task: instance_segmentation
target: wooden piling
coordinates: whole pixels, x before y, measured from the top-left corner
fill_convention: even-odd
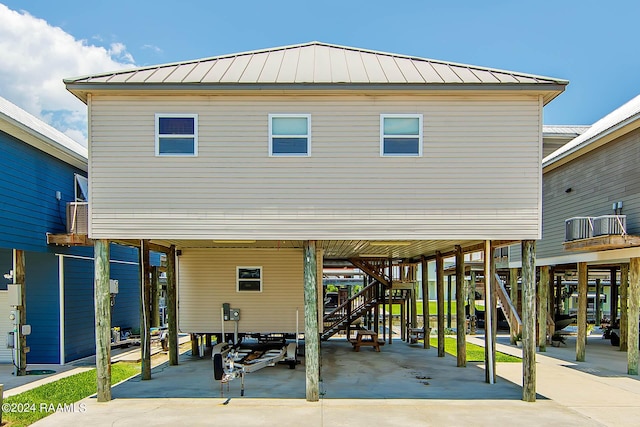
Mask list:
[[[150,308],[151,300],[151,288],[149,259],[150,260],[149,240],[141,240],[140,253],[141,295],[140,337],[141,341],[141,380],[151,380],[151,351],[150,328],[151,312]]]
[[[430,349],[430,341],[429,337],[430,325],[429,298],[428,275],[428,263],[425,257],[422,257],[421,264],[422,269],[421,273],[422,277],[422,292],[423,308],[422,312],[423,316],[423,326],[425,334],[425,337],[423,345],[424,349]]]
[[[548,333],[547,328],[547,322],[549,314],[549,293],[550,271],[550,266],[540,266],[540,277],[538,290],[539,296],[539,305],[538,328],[538,346],[540,352],[546,352],[547,337]]]
[[[510,298],[513,304],[516,309],[520,304],[518,304],[518,268],[511,268],[509,271],[510,293]],[[518,338],[515,324],[510,324],[510,343],[515,344]],[[517,313],[520,315],[522,313]]]
[[[447,328],[450,329],[452,328],[452,293],[453,295],[452,286],[452,275],[448,275],[447,278]]]
[[[393,326],[393,261],[390,257],[388,261],[389,262],[388,266],[389,270],[389,295],[388,304],[389,308],[388,315],[388,344],[390,345],[392,344]]]
[[[26,375],[27,344],[26,335],[22,334],[21,326],[27,324],[26,310],[27,306],[26,289],[26,279],[25,254],[23,250],[16,250],[13,251],[13,283],[21,285],[20,289],[21,297],[21,306],[17,307],[18,311],[18,346],[17,350],[18,356],[18,360],[15,361],[16,365],[16,371],[18,376],[22,376]]]
[[[179,353],[178,348],[179,345],[178,340],[177,315],[177,297],[176,274],[176,250],[175,245],[171,245],[168,253],[167,254],[167,297],[166,302],[167,312],[169,359],[169,365],[174,366],[179,364],[178,357]]]
[[[594,301],[595,307],[595,323],[596,327],[601,325],[602,313],[602,308],[600,300],[600,297],[602,293],[602,288],[601,279],[597,278],[596,281],[596,296]]]
[[[94,241],[94,281],[95,315],[96,357],[97,387],[97,402],[111,401],[111,322],[110,287],[109,240],[98,239]]]
[[[305,360],[306,382],[306,400],[312,402],[319,401],[319,362],[320,354],[318,316],[317,287],[316,273],[317,269],[316,248],[316,241],[304,241],[304,291],[305,325]]]
[[[585,355],[587,335],[587,303],[588,281],[588,270],[586,262],[578,262],[578,301],[577,322],[578,330],[576,342],[576,361],[585,361]]]
[[[471,271],[470,275],[469,294],[469,307],[470,329],[470,335],[476,335],[477,329],[477,325],[475,305],[476,283],[476,271]]]
[[[466,367],[466,331],[465,300],[465,294],[464,290],[465,286],[465,274],[464,255],[461,246],[455,245],[456,277],[456,324],[457,334],[456,338],[457,346],[457,367]]]
[[[444,273],[443,258],[441,252],[436,252],[436,285],[437,307],[437,336],[438,346],[437,357],[444,357],[445,355],[444,341],[445,337],[444,330]]]
[[[158,280],[159,278],[158,266],[151,266],[151,281],[150,283],[151,287],[150,291],[151,293],[151,327],[157,327],[161,326],[160,323],[159,298],[159,290],[160,288]]]
[[[610,267],[610,311],[609,316],[611,326],[618,318],[618,311],[619,301],[618,296],[617,273],[617,267]]]
[[[627,333],[628,339],[627,345],[628,375],[638,375],[639,351],[639,330],[638,321],[640,314],[640,258],[631,258],[629,266],[628,312],[628,331]]]
[[[621,272],[620,287],[620,351],[627,351],[628,347],[628,306],[629,272],[629,264],[624,263],[620,267]]]
[[[523,396],[522,400],[528,402],[535,402],[536,398],[536,367],[535,363],[536,351],[536,297],[535,256],[536,248],[535,241],[531,240],[524,240],[522,243],[522,324],[523,334],[522,338],[523,370]]]

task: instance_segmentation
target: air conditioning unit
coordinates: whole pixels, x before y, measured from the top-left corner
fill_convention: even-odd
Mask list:
[[[80,234],[88,234],[88,202],[68,202],[66,208],[66,217],[67,233]]]
[[[626,215],[604,215],[593,218],[593,236],[614,235],[622,235],[626,234]]]
[[[589,238],[593,236],[592,223],[592,217],[573,217],[565,220],[565,241],[569,241]]]

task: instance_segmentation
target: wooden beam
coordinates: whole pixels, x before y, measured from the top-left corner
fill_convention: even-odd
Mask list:
[[[56,234],[46,233],[47,244],[50,244],[64,246],[93,246],[94,244],[93,240],[88,238],[87,234],[76,234],[72,233],[62,234]]]
[[[27,306],[26,289],[26,279],[25,254],[23,250],[13,249],[13,284],[21,284],[20,291],[20,297],[21,305],[17,307],[17,316],[18,326],[16,331],[18,340],[17,341],[18,346],[16,350],[17,358],[15,362],[17,375],[22,376],[26,375],[27,346],[26,335],[22,334],[22,326],[27,324],[26,310]]]
[[[464,255],[460,246],[456,246],[456,301],[457,307],[456,305],[457,353],[457,367],[466,367],[466,327],[465,304],[465,290]]]
[[[97,390],[97,398],[98,402],[105,402],[111,400],[111,342],[110,287],[109,240],[98,239],[94,241],[94,271],[95,277],[94,284],[95,306],[96,352]]]
[[[305,313],[305,359],[306,381],[306,400],[312,402],[319,401],[319,364],[320,352],[318,322],[316,269],[317,271],[316,248],[316,241],[304,241],[304,291]]]
[[[428,272],[428,261],[424,256],[421,261],[422,291],[423,308],[422,312],[423,316],[424,339],[423,348],[428,350],[430,347],[430,341],[429,337],[430,327],[429,299]]]
[[[436,254],[436,276],[437,310],[437,333],[438,349],[437,353],[438,357],[445,357],[444,344],[445,335],[444,332],[445,323],[444,325],[444,267],[443,263],[444,259],[438,251]]]
[[[535,259],[536,245],[534,240],[524,240],[522,243],[522,283],[523,293],[522,297],[523,349],[523,401],[532,402],[536,401],[536,367],[535,363],[536,349],[536,327],[536,294]]]
[[[141,380],[151,380],[151,351],[150,328],[151,312],[150,308],[151,298],[150,267],[150,251],[147,240],[142,240],[140,250],[140,277],[141,295],[140,306],[141,310],[140,323],[141,355]]]
[[[631,258],[629,268],[628,311],[628,341],[627,358],[628,364],[627,373],[630,375],[638,375],[639,351],[639,332],[638,321],[640,314],[640,258]]]
[[[576,343],[576,361],[585,361],[585,355],[587,335],[587,304],[588,282],[588,270],[586,262],[578,262],[578,302],[577,321],[578,331]]]
[[[565,242],[563,244],[565,251],[596,251],[617,249],[640,246],[640,236],[626,235],[608,235],[604,236],[599,236],[586,239],[582,239]]]
[[[624,263],[620,267],[621,272],[620,287],[620,351],[627,351],[628,347],[628,295],[629,273],[629,264]]]
[[[174,245],[172,245],[167,256],[167,300],[166,304],[167,308],[168,337],[169,357],[169,365],[173,366],[178,365],[178,344],[177,311],[177,297],[176,274],[176,250]]]
[[[509,270],[510,292],[510,298],[517,311],[518,301],[518,268],[512,268]],[[510,343],[515,344],[518,339],[517,332],[515,324],[510,324]],[[517,313],[521,316],[522,313]]]
[[[538,346],[540,352],[546,352],[547,337],[548,333],[547,329],[547,325],[549,313],[549,292],[550,270],[550,266],[540,266],[540,277],[538,290],[539,296],[538,334]]]

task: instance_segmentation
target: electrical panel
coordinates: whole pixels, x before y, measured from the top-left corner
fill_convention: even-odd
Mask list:
[[[14,332],[8,332],[7,337],[7,348],[14,348]]]
[[[239,321],[240,319],[240,309],[232,308],[230,310],[230,318],[229,320],[235,321]]]

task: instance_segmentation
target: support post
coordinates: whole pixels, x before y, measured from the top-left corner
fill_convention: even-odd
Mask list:
[[[555,293],[556,291],[555,297],[556,299],[554,316],[558,317],[557,316],[561,313],[563,301],[562,294],[562,278],[559,274],[556,278],[556,288]]]
[[[15,333],[17,336],[17,347],[16,351],[17,359],[15,362],[16,366],[16,375],[21,376],[26,375],[26,362],[27,348],[26,335],[22,335],[22,326],[26,324],[26,281],[25,254],[23,250],[13,250],[13,284],[21,284],[20,291],[20,295],[21,305],[17,307],[17,327]]]
[[[610,321],[610,325],[613,325],[618,317],[618,304],[619,306],[618,297],[617,272],[617,267],[611,267],[610,272],[610,311],[609,315]]]
[[[381,292],[382,284],[378,282],[376,289],[377,296],[376,299],[376,303],[374,307],[374,315],[373,313],[374,320],[373,318],[374,327],[373,329],[376,334],[379,334],[380,316],[380,306]]]
[[[547,337],[548,333],[547,328],[547,321],[549,313],[548,306],[549,308],[549,290],[550,270],[550,266],[542,266],[540,269],[540,276],[538,292],[539,292],[539,305],[538,328],[538,346],[540,352],[546,352]]]
[[[306,400],[312,402],[319,401],[319,359],[320,347],[319,342],[317,288],[316,272],[317,270],[316,245],[316,241],[305,241],[304,246],[304,291],[305,313],[305,360],[306,382]]]
[[[417,298],[418,294],[417,283],[415,282],[410,293],[411,297],[410,304],[411,317],[410,318],[411,327],[417,328]],[[415,276],[412,280],[418,280]]]
[[[602,288],[601,279],[597,278],[596,281],[596,294],[594,302],[595,306],[595,323],[596,327],[601,325],[602,313],[602,308],[600,300],[600,297],[602,293]]]
[[[477,323],[475,307],[476,282],[476,272],[471,270],[470,274],[469,295],[469,307],[470,329],[470,335],[476,335],[477,329]]]
[[[638,375],[639,351],[639,328],[638,321],[640,314],[640,258],[631,258],[629,268],[629,277],[628,301],[628,343],[627,357],[628,363],[628,369],[627,373],[630,375]]]
[[[447,328],[451,329],[452,327],[452,276],[448,274],[447,279]]]
[[[484,265],[485,287],[485,381],[490,384],[494,384],[496,380],[495,350],[497,325],[496,318],[497,309],[496,296],[494,284],[495,264],[490,240],[485,240],[484,251]]]
[[[587,303],[588,281],[588,270],[586,262],[578,262],[578,303],[577,316],[578,330],[576,344],[576,361],[585,361],[585,351],[587,336],[586,337],[587,325]]]
[[[425,257],[422,257],[421,264],[422,272],[421,270],[422,282],[422,294],[423,306],[422,310],[423,318],[424,338],[423,349],[430,349],[430,339],[429,335],[430,327],[429,299],[428,280],[428,263]]]
[[[400,304],[400,314],[401,340],[405,342],[406,322],[406,317],[407,313],[406,306],[406,297],[403,296],[402,301]]]
[[[436,252],[436,276],[437,310],[437,344],[438,346],[437,357],[444,357],[445,353],[444,342],[445,337],[444,332],[444,277],[443,258],[441,252]]]
[[[173,366],[178,365],[178,340],[177,317],[177,297],[176,274],[176,250],[175,245],[171,245],[168,253],[167,254],[167,300],[166,304],[167,308],[168,337],[169,357],[169,365]]]
[[[511,268],[509,271],[510,293],[510,298],[517,311],[518,303],[518,268]],[[510,342],[512,345],[515,344],[518,339],[516,329],[516,325],[512,324],[510,326]],[[522,313],[518,313],[519,315]]]
[[[159,290],[160,288],[158,280],[159,276],[157,266],[153,266],[151,269],[151,327],[160,327],[159,297]]]
[[[148,244],[148,240],[141,240],[140,253],[141,290],[141,316],[140,320],[141,356],[141,380],[151,380],[151,351],[150,328],[151,309],[150,311],[151,297],[150,268],[149,266],[150,252]]]
[[[629,264],[621,264],[620,268],[621,272],[620,287],[620,351],[627,351],[628,347],[628,306],[629,272]]]
[[[110,288],[109,240],[98,239],[94,241],[94,271],[95,321],[97,388],[97,398],[98,402],[111,401],[111,341]]]
[[[530,402],[535,402],[536,398],[536,364],[535,366],[536,344],[535,340],[536,334],[536,317],[535,312],[536,308],[535,245],[535,241],[531,240],[523,240],[522,245],[522,296],[523,352],[523,401]]]
[[[389,297],[388,304],[389,308],[388,313],[388,344],[391,345],[392,343],[393,328],[392,330],[393,322],[393,269],[392,260],[390,257],[388,261],[389,263]]]
[[[466,367],[466,333],[465,300],[465,294],[464,290],[465,282],[465,274],[464,255],[461,246],[455,245],[456,279],[456,304],[457,354],[457,367]]]

